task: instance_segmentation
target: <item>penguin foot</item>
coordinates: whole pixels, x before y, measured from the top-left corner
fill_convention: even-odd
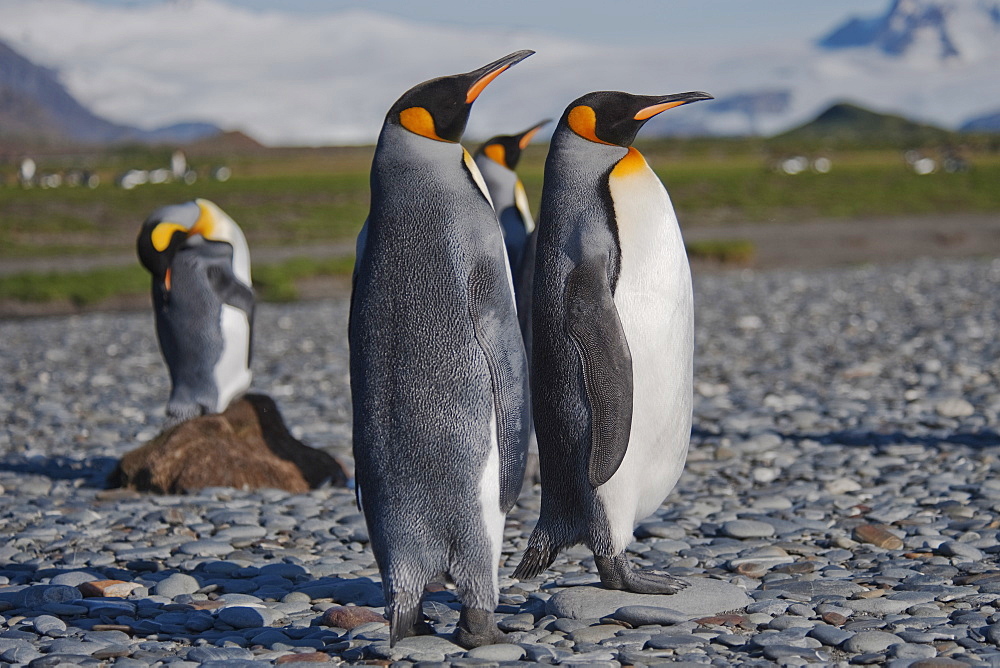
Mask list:
[[[488,610],[463,607],[461,611],[460,618],[454,637],[456,644],[468,649],[480,646],[507,642],[506,636],[497,628],[492,612]]]
[[[594,556],[602,583],[606,588],[644,594],[675,594],[687,587],[688,583],[661,571],[649,569],[645,570],[633,570],[623,553],[613,557]]]

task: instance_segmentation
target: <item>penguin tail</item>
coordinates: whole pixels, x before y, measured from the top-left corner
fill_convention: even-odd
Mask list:
[[[422,610],[418,597],[416,605],[405,607],[400,607],[398,603],[392,606],[389,616],[390,620],[390,647],[393,647],[402,638],[414,635],[415,627],[422,614]]]
[[[534,578],[551,565],[558,553],[559,549],[553,542],[550,536],[546,533],[541,533],[536,529],[529,538],[529,543],[521,560],[513,573],[513,577],[523,581]]]

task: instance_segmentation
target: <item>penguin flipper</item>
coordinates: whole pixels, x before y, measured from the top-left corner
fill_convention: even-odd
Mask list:
[[[520,492],[527,459],[527,446],[531,423],[527,365],[519,329],[516,325],[515,308],[507,285],[509,278],[484,263],[480,263],[471,272],[468,285],[469,310],[477,341],[486,359],[491,377],[493,401],[496,416],[500,471],[500,508],[505,514],[513,506]]]
[[[595,488],[605,483],[614,475],[624,458],[627,449],[631,426],[633,389],[632,360],[627,340],[614,302],[607,271],[608,257],[587,258],[569,273],[564,297],[567,332],[575,344],[581,360],[586,394],[590,408],[591,448],[588,465],[589,483]]]
[[[253,313],[255,305],[255,297],[253,289],[241,281],[234,273],[230,264],[215,263],[208,267],[207,273],[213,287],[224,303],[243,310],[250,317]]]

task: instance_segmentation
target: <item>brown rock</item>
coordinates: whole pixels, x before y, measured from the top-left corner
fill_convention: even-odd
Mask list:
[[[183,604],[183,609],[204,610],[212,611],[222,607],[226,604],[224,600],[194,600]]]
[[[275,665],[300,662],[328,662],[331,660],[328,654],[321,652],[308,652],[304,653],[290,654],[279,657],[275,660]]]
[[[701,626],[724,626],[728,627],[744,625],[748,620],[743,615],[735,614],[723,614],[713,616],[700,618],[692,621]]]
[[[101,580],[82,583],[77,587],[84,597],[118,597],[125,598],[135,589],[143,586],[137,583],[118,580]]]
[[[822,620],[828,624],[835,626],[840,626],[846,622],[848,618],[840,613],[832,612],[827,612],[822,615]]]
[[[328,480],[337,485],[346,484],[347,476],[342,466],[329,454],[302,444],[289,433],[273,400],[266,395],[248,394],[232,403],[224,413],[193,418],[166,430],[150,441],[125,455],[108,479],[108,487],[126,487],[137,490],[171,494],[192,491],[207,487],[224,486],[249,489],[276,488],[298,493],[305,492]]]
[[[865,524],[855,528],[853,534],[853,538],[860,542],[872,544],[878,547],[891,550],[901,549],[904,545],[902,540],[890,532],[882,525]]]
[[[389,623],[382,615],[368,608],[353,606],[334,606],[324,612],[319,622],[322,625],[350,630],[363,624],[375,622]]]

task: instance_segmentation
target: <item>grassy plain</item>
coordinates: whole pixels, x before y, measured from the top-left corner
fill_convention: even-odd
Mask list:
[[[135,150],[96,155],[36,156],[40,169],[86,165],[102,177],[100,188],[23,189],[10,186],[13,168],[0,166],[9,187],[0,187],[0,263],[15,258],[57,258],[69,256],[120,257],[134,253],[135,236],[143,219],[157,207],[198,197],[214,200],[243,227],[252,249],[280,246],[306,247],[352,240],[365,218],[369,203],[368,176],[372,147],[309,149],[264,149],[239,153],[226,159],[210,155],[190,157],[190,162],[204,174],[212,164],[228,163],[234,174],[226,183],[202,178],[192,186],[177,183],[143,185],[127,191],[113,185],[115,175],[128,167],[151,169],[168,164],[168,151]],[[665,140],[637,144],[667,186],[684,227],[763,222],[792,224],[819,219],[857,219],[911,215],[1000,212],[1000,155],[994,150],[966,150],[970,168],[965,172],[918,175],[908,168],[899,150],[854,148],[810,153],[831,158],[833,167],[827,175],[808,171],[790,177],[771,168],[776,159],[795,152],[755,140]],[[100,269],[74,274],[61,273],[56,269],[0,277],[0,298],[34,301],[67,298],[81,305],[101,300],[105,295],[148,291],[146,276],[137,264],[128,268]],[[304,259],[257,264],[254,271],[264,299],[294,299],[296,281],[310,276],[350,272],[351,257]],[[519,170],[536,212],[541,191],[545,146],[533,145],[526,152]],[[693,253],[746,255],[753,252],[737,239],[732,244],[688,249]]]

